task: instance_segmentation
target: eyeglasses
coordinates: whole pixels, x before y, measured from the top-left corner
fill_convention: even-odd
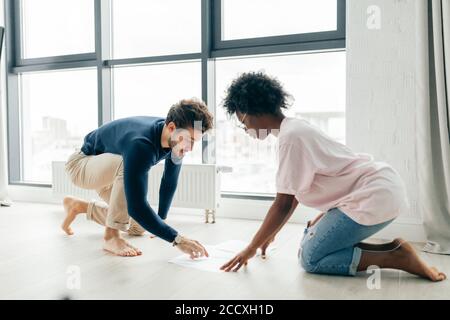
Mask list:
[[[238,128],[245,130],[247,130],[247,126],[245,124],[245,120],[247,116],[247,114],[243,114],[245,115],[243,116],[242,120],[239,120],[238,116],[236,114],[234,118],[235,124]]]

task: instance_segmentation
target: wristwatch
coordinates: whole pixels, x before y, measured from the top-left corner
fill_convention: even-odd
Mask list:
[[[179,244],[179,242],[180,244],[182,240],[182,236],[178,234],[175,238],[173,242],[173,246],[175,246]]]

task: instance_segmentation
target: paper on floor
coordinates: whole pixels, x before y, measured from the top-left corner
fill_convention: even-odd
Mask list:
[[[205,257],[193,260],[189,256],[184,254],[168,261],[170,262],[185,267],[189,267],[205,271],[216,272],[221,272],[220,267],[226,263],[246,247],[248,243],[238,240],[231,240],[224,242],[217,245],[206,245],[205,247],[209,254],[209,257]],[[275,248],[272,244],[268,249],[267,253],[274,250]],[[257,255],[261,255],[259,249]]]
[[[214,246],[218,249],[227,252],[231,252],[235,254],[236,254],[245,249],[248,245],[248,243],[244,241],[238,240],[230,240]],[[272,244],[271,244],[266,251],[266,255],[276,249],[276,245]],[[261,255],[261,251],[262,250],[258,249],[257,254],[257,256]]]

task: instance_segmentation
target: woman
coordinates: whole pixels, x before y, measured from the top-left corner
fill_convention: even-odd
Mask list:
[[[261,226],[249,246],[221,268],[226,271],[237,271],[254,256],[258,248],[263,249],[263,254],[278,232],[289,219],[299,202],[309,207],[323,211],[313,222],[309,222],[300,245],[299,258],[302,267],[309,273],[353,276],[359,271],[365,271],[370,266],[403,270],[433,281],[445,280],[446,275],[422,261],[410,244],[402,239],[396,239],[389,243],[380,245],[360,243],[387,226],[409,206],[404,185],[398,173],[386,163],[375,162],[370,155],[356,154],[344,145],[332,139],[304,120],[285,117],[282,110],[288,107],[289,95],[283,88],[279,81],[262,73],[247,73],[234,80],[228,90],[224,102],[224,106],[228,114],[237,118],[247,133],[262,140],[270,134],[277,136],[279,145],[279,164],[276,180],[277,195]]]

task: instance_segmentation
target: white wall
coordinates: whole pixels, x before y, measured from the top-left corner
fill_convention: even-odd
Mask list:
[[[401,174],[407,187],[412,211],[402,216],[402,221],[421,222],[421,215],[418,211],[417,170],[415,134],[415,74],[416,59],[415,20],[416,0],[348,0],[347,59],[347,142],[352,149],[373,154],[377,160],[389,163]],[[374,4],[381,10],[381,29],[368,29],[367,24],[369,16],[367,9]]]

